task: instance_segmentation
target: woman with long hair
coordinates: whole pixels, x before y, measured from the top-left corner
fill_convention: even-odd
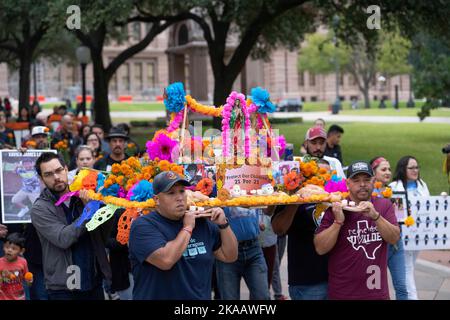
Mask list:
[[[84,143],[92,148],[94,152],[95,160],[97,161],[103,157],[104,156],[101,150],[102,150],[102,144],[101,140],[97,134],[93,132],[90,132],[86,137],[84,141]]]
[[[403,241],[401,237],[395,245],[388,244],[388,265],[396,295],[396,300],[408,300],[408,294],[406,282],[405,252],[404,251]],[[384,157],[379,156],[372,159],[370,162],[372,168],[375,176],[375,187],[374,192],[381,196],[383,190],[384,191],[391,180],[392,174],[390,164]]]
[[[419,196],[425,197],[430,195],[427,185],[420,177],[420,168],[417,159],[412,156],[404,156],[398,161],[393,178],[393,182],[389,185],[393,191],[406,191],[407,199]],[[417,300],[418,298],[414,275],[414,267],[419,251],[405,250],[406,281],[408,294],[408,299],[413,300]]]

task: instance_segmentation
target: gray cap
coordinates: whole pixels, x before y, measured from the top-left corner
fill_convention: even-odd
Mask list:
[[[160,173],[154,178],[153,185],[153,190],[155,195],[156,195],[162,192],[166,192],[170,190],[176,183],[180,183],[185,186],[191,186],[191,184],[186,180],[182,178],[176,173],[172,171],[165,171]]]

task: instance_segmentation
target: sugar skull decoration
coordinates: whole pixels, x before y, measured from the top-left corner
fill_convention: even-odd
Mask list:
[[[241,189],[239,185],[234,185],[231,191],[232,192],[230,192],[233,197],[237,197],[241,196]]]
[[[265,195],[272,195],[274,193],[274,189],[272,185],[270,184],[264,184],[264,186],[263,184],[261,188],[262,190],[262,194]]]

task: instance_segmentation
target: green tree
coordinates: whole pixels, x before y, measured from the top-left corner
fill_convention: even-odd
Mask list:
[[[413,41],[413,48],[411,54],[411,60],[414,67],[413,76],[413,85],[416,97],[427,99],[418,114],[419,118],[422,120],[429,116],[431,110],[443,106],[450,106],[450,42],[446,42],[445,38],[437,38],[425,33],[422,33],[417,35]]]
[[[134,42],[128,42],[128,25],[144,20],[140,19],[136,13],[135,1],[122,0],[94,1],[89,2],[81,0],[63,0],[53,3],[52,11],[56,21],[58,19],[57,30],[61,31],[60,25],[65,25],[65,20],[69,17],[66,13],[66,8],[70,5],[78,5],[81,12],[81,28],[72,31],[81,43],[89,48],[92,60],[94,80],[94,115],[95,122],[102,125],[108,131],[111,126],[111,121],[108,96],[108,84],[117,70],[125,61],[146,48],[156,36],[165,30],[172,24],[183,19],[183,16],[167,16],[157,15],[144,21],[150,23],[150,27],[144,37]],[[105,64],[103,57],[104,46],[112,42],[127,45],[113,60]]]
[[[49,24],[48,10],[50,1],[46,0],[21,0],[19,3],[15,0],[2,0],[0,3],[0,47],[2,59],[12,65],[16,65],[19,69],[19,111],[23,108],[29,108],[30,84],[31,64],[38,54],[38,49],[49,28]]]
[[[167,12],[174,14],[183,12],[186,17],[196,22],[202,30],[204,38],[207,44],[210,61],[214,78],[213,103],[217,106],[223,104],[231,91],[234,82],[243,68],[248,57],[269,58],[273,48],[280,46],[295,48],[300,42],[306,32],[314,30],[318,21],[314,20],[317,13],[311,2],[303,0],[219,0],[215,1],[199,0],[180,1],[176,0],[140,1],[139,13],[144,17],[155,17],[154,6],[160,6]],[[238,40],[235,47],[227,46],[227,41],[233,38]],[[215,120],[215,127],[219,125],[219,121]]]
[[[307,35],[305,45],[300,50],[298,61],[298,67],[300,71],[308,71],[320,74],[328,74],[336,71],[336,57],[338,60],[341,71],[352,75],[364,99],[365,108],[370,108],[370,102],[369,93],[372,81],[378,71],[388,76],[392,76],[409,72],[411,68],[407,63],[409,48],[409,41],[394,33],[380,32],[377,37],[370,37],[366,39],[363,33],[352,35],[352,41],[348,44],[339,39],[337,48],[333,43],[333,33],[329,32],[325,34],[318,33]]]

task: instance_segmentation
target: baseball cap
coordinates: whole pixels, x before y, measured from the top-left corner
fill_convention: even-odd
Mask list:
[[[373,177],[374,176],[372,168],[369,163],[368,163],[364,161],[353,161],[349,166],[347,170],[347,178],[351,178],[357,174],[361,173],[365,173],[371,177]]]
[[[317,138],[322,138],[326,139],[327,138],[327,134],[323,128],[318,126],[316,126],[309,129],[308,130],[305,137],[305,140],[313,140]]]
[[[191,186],[191,184],[186,180],[182,178],[176,173],[172,171],[165,171],[160,173],[154,178],[153,185],[154,194],[156,195],[162,192],[166,192],[170,190],[176,183],[180,183],[185,186]]]
[[[49,129],[47,127],[43,126],[36,126],[32,128],[31,136],[40,135],[48,135],[48,133]]]

